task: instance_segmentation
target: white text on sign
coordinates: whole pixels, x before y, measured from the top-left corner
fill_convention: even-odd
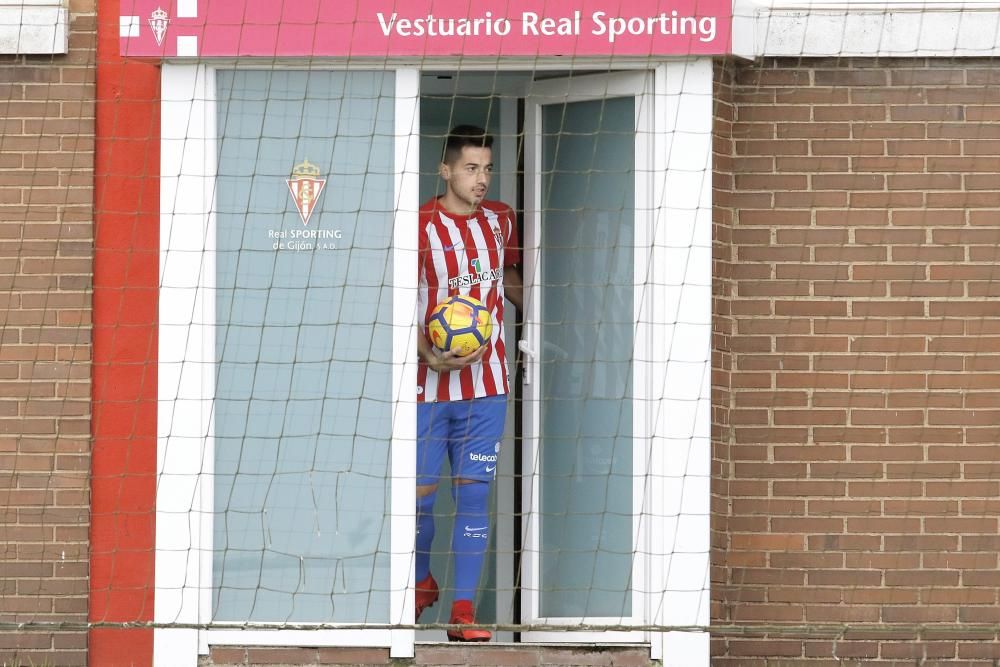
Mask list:
[[[588,17],[586,28],[592,35],[605,37],[609,43],[615,43],[620,37],[664,35],[692,36],[703,42],[710,42],[716,38],[716,18],[712,16],[695,17],[679,15],[676,11],[660,13],[654,16],[640,16],[626,17],[610,16],[604,11],[595,11]],[[377,18],[384,36],[388,37],[392,34],[402,37],[502,36],[510,34],[513,27],[512,21],[504,17],[494,17],[491,11],[478,18],[437,17],[432,14],[416,17],[402,17],[394,11],[390,16],[378,11]],[[523,12],[520,17],[520,33],[524,36],[571,36],[583,34],[584,24],[582,12],[576,11],[571,16],[544,17],[534,12]]]

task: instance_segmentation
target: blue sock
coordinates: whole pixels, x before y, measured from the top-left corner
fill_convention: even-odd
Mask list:
[[[416,531],[415,582],[422,582],[430,573],[430,554],[435,531],[433,508],[436,495],[436,491],[425,496],[417,498],[416,509]]]
[[[488,507],[489,483],[476,481],[468,484],[453,484],[452,493],[456,507],[456,513],[452,541],[455,565],[455,600],[473,600],[479,583],[485,553],[488,545],[489,525]]]

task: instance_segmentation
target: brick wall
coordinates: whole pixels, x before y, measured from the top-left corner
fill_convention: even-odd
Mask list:
[[[968,625],[1000,622],[998,558],[1000,493],[1000,193],[1000,67],[990,60],[830,60],[770,60],[735,70],[733,134],[718,146],[732,152],[719,162],[716,199],[731,200],[735,213],[731,230],[717,224],[717,257],[731,257],[731,300],[717,303],[717,318],[732,317],[731,339],[727,341],[730,387],[716,385],[717,403],[727,404],[730,423],[716,449],[729,453],[727,514],[715,522],[728,528],[727,549],[716,551],[715,624],[800,626],[789,632],[764,631],[748,637],[722,633],[714,645],[714,665],[915,664],[995,665],[1000,653],[994,629],[976,633]],[[810,634],[807,625],[853,625],[848,634]],[[721,105],[717,125],[728,127],[727,107]],[[730,176],[736,193],[725,190]]]
[[[90,384],[90,288],[92,280],[95,14],[91,0],[72,0],[68,56],[0,56],[0,315],[2,342],[0,349],[0,623],[85,623],[87,616],[88,579]],[[0,664],[85,665],[87,633],[78,630],[0,632]]]

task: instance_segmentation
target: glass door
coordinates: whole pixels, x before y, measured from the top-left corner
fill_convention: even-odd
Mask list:
[[[639,524],[646,492],[648,426],[645,419],[642,348],[646,339],[642,315],[647,299],[647,262],[652,191],[650,186],[651,78],[642,72],[545,80],[534,84],[542,93],[527,96],[525,111],[526,163],[525,264],[526,303],[524,396],[524,468],[523,505],[526,513],[523,562],[522,621],[581,627],[581,632],[527,632],[525,641],[586,641],[587,627],[640,624],[644,621],[645,529]],[[640,632],[600,632],[601,641],[641,641]]]

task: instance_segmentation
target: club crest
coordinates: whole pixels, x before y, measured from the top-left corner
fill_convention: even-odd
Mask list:
[[[326,179],[320,177],[320,168],[305,160],[293,168],[291,178],[285,179],[296,206],[303,224],[307,225],[322,191],[326,183]]]
[[[152,12],[148,22],[153,33],[155,39],[158,46],[162,45],[168,26],[169,20],[167,12],[160,7],[156,7],[158,8]]]

